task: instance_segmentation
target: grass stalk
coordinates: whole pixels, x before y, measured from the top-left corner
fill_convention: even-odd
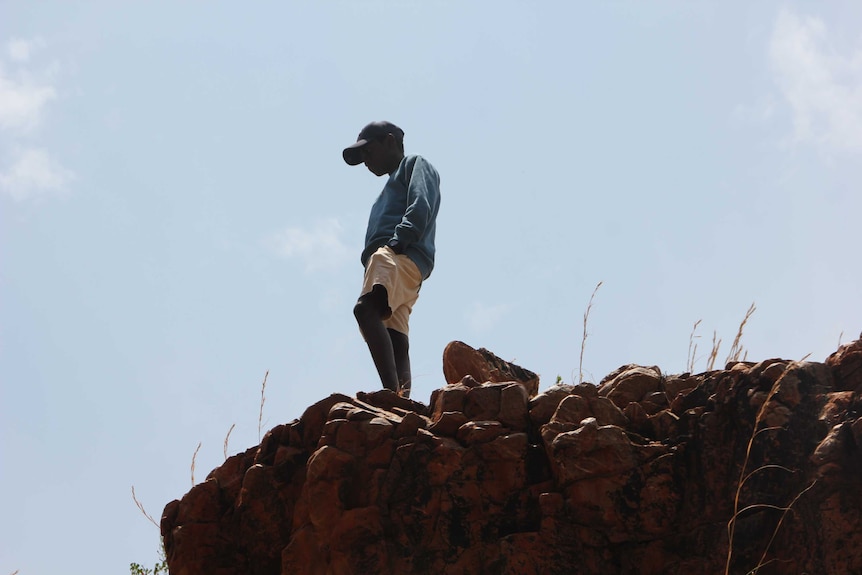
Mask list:
[[[159,524],[155,521],[153,517],[146,511],[142,503],[137,499],[134,486],[132,486],[131,489],[133,499],[136,505],[143,515],[152,523],[158,528],[160,528]],[[15,575],[16,572],[11,575]]]
[[[585,345],[587,338],[587,327],[589,314],[591,310],[594,298],[598,290],[603,283],[601,280],[596,286],[593,291],[584,314],[583,323],[583,331],[579,363],[579,383],[583,383],[583,360]]]
[[[770,464],[761,466],[746,474],[754,441],[762,433],[784,429],[779,426],[771,426],[758,429],[759,425],[765,420],[766,411],[770,401],[778,391],[781,377],[772,386],[766,398],[759,408],[754,421],[752,432],[747,444],[743,462],[734,496],[734,511],[727,524],[728,536],[728,549],[724,574],[729,575],[732,558],[736,520],[742,513],[754,509],[773,509],[783,511],[782,517],[777,524],[758,564],[749,574],[754,573],[764,565],[765,558],[780,528],[787,513],[799,498],[812,487],[813,483],[797,494],[786,507],[764,504],[753,504],[740,509],[740,496],[744,485],[754,474],[767,469],[779,469],[792,473],[796,472],[780,465]]]
[[[804,489],[797,494],[786,507],[782,508],[782,514],[764,550],[758,563],[750,573],[755,574],[759,571],[759,569],[767,564],[766,557],[771,546],[774,541],[781,526],[788,513],[796,502],[808,491],[813,488],[817,481],[817,479],[815,479]]]
[[[739,361],[740,356],[742,356],[743,352],[741,345],[741,340],[744,328],[747,322],[756,309],[755,304],[752,303],[740,324],[736,335],[734,339],[728,356],[725,363],[727,363]]]
[[[739,504],[740,496],[744,485],[747,480],[754,472],[746,474],[746,470],[750,457],[752,447],[755,440],[762,431],[757,429],[761,422],[764,418],[766,407],[771,399],[777,391],[778,387],[778,380],[773,385],[765,400],[759,408],[754,421],[752,433],[748,441],[739,478],[735,492],[734,497],[733,513],[727,524],[728,536],[728,548],[725,571],[725,575],[730,575],[730,568],[732,557],[736,520],[740,514],[745,510],[740,509]]]
[[[700,319],[694,323],[690,336],[688,354],[687,370],[690,374],[694,371],[694,367],[697,348],[697,344],[693,341],[701,336],[695,334],[697,329],[702,320]]]
[[[224,440],[223,451],[224,451],[224,455],[225,461],[228,457],[228,448],[229,438],[231,434],[235,427],[235,423],[233,424],[232,424],[228,431]]]
[[[261,438],[261,430],[263,423],[263,413],[265,401],[265,390],[269,371],[267,370],[264,377],[261,388],[261,394],[259,416],[258,424],[258,428],[259,442]]]
[[[707,371],[711,371],[713,370],[722,341],[720,338],[717,338],[717,331],[714,330],[712,342],[712,346],[710,354],[707,360]]]
[[[195,482],[194,474],[195,476],[196,458],[198,453],[201,447],[202,443],[200,441],[197,447],[194,452],[191,462],[190,470],[191,472],[191,484],[194,488]]]

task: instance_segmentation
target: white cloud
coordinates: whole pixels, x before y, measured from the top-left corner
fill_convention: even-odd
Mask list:
[[[33,198],[65,192],[75,177],[74,173],[66,169],[53,159],[47,150],[24,141],[33,139],[32,132],[42,124],[47,105],[58,96],[50,81],[53,70],[49,68],[35,73],[24,65],[29,63],[34,50],[45,45],[41,39],[28,40],[14,39],[6,44],[5,58],[0,60],[0,149],[6,157],[4,164],[0,166],[0,193],[9,196],[16,201],[24,201]]]
[[[39,196],[66,192],[69,183],[75,178],[73,173],[67,170],[54,161],[45,150],[31,148],[17,150],[9,166],[0,173],[0,192],[10,196],[17,201],[22,201]]]
[[[0,60],[0,129],[21,132],[28,132],[40,124],[47,104],[57,96],[53,86],[44,81],[36,80],[30,70],[19,66],[29,61],[33,48],[42,46],[44,42],[38,39],[29,41],[18,39],[7,42],[6,53],[9,61],[18,65],[14,71],[10,70]],[[51,74],[40,74],[45,77]]]
[[[291,259],[297,259],[303,262],[307,272],[313,272],[339,269],[353,254],[341,240],[342,228],[338,221],[333,218],[316,221],[308,227],[290,227],[271,235],[267,242],[278,255]]]
[[[793,111],[794,139],[798,141],[811,141],[835,149],[862,150],[862,46],[850,55],[842,55],[832,43],[826,25],[819,18],[800,16],[786,9],[779,13],[773,30],[769,53],[777,84]]]
[[[476,332],[485,332],[495,328],[512,307],[508,304],[488,305],[481,302],[474,302],[471,308],[467,313],[467,322],[471,329]]]
[[[0,129],[22,131],[29,131],[40,123],[45,105],[56,97],[56,93],[53,87],[33,84],[25,76],[15,80],[8,75],[0,64]]]

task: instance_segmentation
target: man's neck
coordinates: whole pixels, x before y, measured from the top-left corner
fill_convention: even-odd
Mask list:
[[[387,172],[390,176],[397,170],[404,157],[404,155],[402,154],[396,158],[393,158],[393,162],[390,167],[392,168],[387,171]]]

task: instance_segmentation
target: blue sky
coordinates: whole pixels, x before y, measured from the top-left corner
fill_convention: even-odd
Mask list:
[[[384,182],[363,169],[346,167],[339,153],[368,121],[387,118],[404,128],[407,152],[423,154],[442,174],[437,267],[424,287],[411,321],[414,398],[424,401],[443,383],[440,354],[448,341],[462,340],[540,373],[544,390],[559,377],[577,381],[584,311],[597,283],[583,362],[585,380],[596,381],[623,363],[657,365],[670,374],[687,370],[691,326],[699,320],[695,371],[703,370],[713,334],[722,339],[720,365],[748,307],[757,304],[741,341],[750,358],[822,359],[862,330],[862,269],[858,264],[862,131],[862,5],[857,2],[493,2],[262,2],[238,8],[230,3],[3,1],[0,22],[0,493],[0,575],[83,571],[109,575],[156,559],[157,531],[133,505],[131,486],[152,516],[191,487],[190,463],[197,444],[196,482],[224,460],[224,438],[233,424],[228,455],[258,443],[261,382],[268,371],[262,430],[299,417],[306,406],[330,394],[378,389],[379,381],[351,313],[361,280],[360,253],[368,210]]]

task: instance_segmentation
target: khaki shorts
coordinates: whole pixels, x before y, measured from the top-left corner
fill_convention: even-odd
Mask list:
[[[395,254],[393,250],[387,246],[383,246],[371,255],[367,264],[360,296],[370,293],[375,285],[381,285],[386,289],[388,297],[388,304],[392,314],[384,320],[384,325],[388,328],[407,335],[409,332],[408,321],[413,306],[417,300],[422,281],[421,273],[416,265],[408,256]]]

